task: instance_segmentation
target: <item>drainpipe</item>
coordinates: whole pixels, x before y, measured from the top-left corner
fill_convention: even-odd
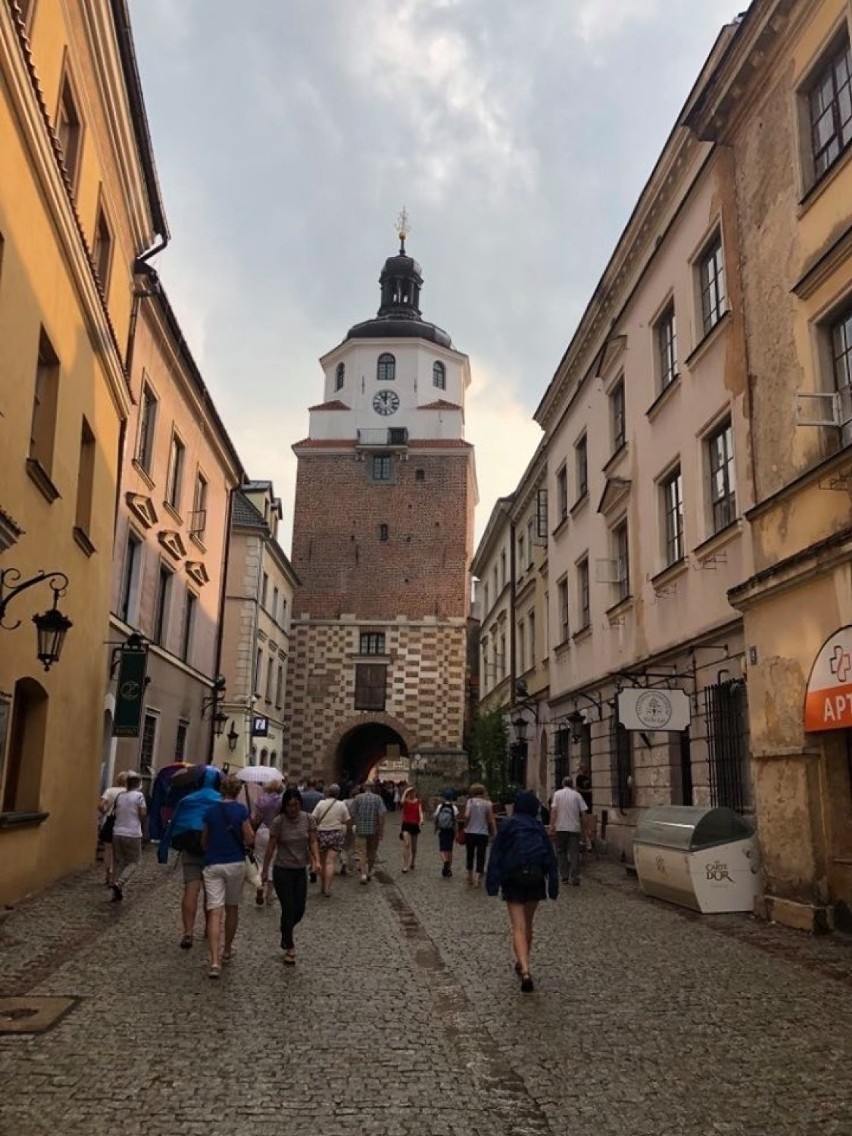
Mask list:
[[[231,539],[231,521],[235,489],[231,489],[228,494],[225,523],[225,539],[223,549],[220,578],[220,590],[218,602],[216,645],[214,680],[221,673],[221,667],[225,605],[227,586],[227,576]],[[213,764],[214,758],[215,736],[214,732],[215,720],[211,719],[211,727],[208,752],[208,764]],[[214,715],[219,708],[214,706]]]

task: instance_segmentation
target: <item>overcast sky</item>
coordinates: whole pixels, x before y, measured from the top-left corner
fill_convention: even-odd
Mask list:
[[[289,550],[296,465],[290,446],[308,434],[308,406],[322,399],[322,373],[316,360],[379,307],[378,275],[385,258],[397,249],[393,222],[404,204],[412,220],[408,249],[423,268],[422,314],[451,333],[455,347],[470,354],[473,379],[466,410],[466,436],[476,447],[480,499],[476,536],[483,530],[496,497],[512,491],[541,435],[531,418],[673,123],[719,30],[746,3],[723,0],[239,0],[130,0],[133,24],[153,142],[172,240],[156,263],[188,341],[250,476],[272,479],[285,507],[284,547]]]

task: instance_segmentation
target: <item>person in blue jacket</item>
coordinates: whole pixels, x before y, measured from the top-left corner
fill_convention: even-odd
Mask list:
[[[201,788],[182,797],[177,804],[159,845],[158,860],[162,863],[167,862],[169,847],[178,849],[181,857],[184,885],[181,902],[183,933],[180,943],[182,949],[192,948],[199,899],[202,888],[204,857],[201,841],[205,813],[214,804],[223,800],[219,789],[221,770],[209,765],[204,770]]]
[[[520,790],[515,796],[514,815],[501,823],[489,859],[486,877],[486,890],[491,897],[501,892],[507,907],[511,928],[516,973],[520,976],[522,992],[529,993],[535,989],[530,972],[530,960],[533,938],[533,923],[538,903],[547,897],[557,900],[559,887],[557,858],[547,831],[539,818],[541,806],[535,793]]]

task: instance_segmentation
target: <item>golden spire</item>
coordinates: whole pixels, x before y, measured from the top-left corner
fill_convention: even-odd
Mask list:
[[[411,231],[409,219],[405,206],[404,205],[396,220],[395,229],[400,241],[400,254],[405,254],[405,241]]]

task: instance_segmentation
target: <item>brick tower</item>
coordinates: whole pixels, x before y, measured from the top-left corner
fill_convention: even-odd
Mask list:
[[[461,748],[465,701],[466,635],[476,487],[473,448],[463,438],[465,393],[470,381],[469,359],[453,347],[449,334],[422,318],[419,303],[423,280],[419,264],[405,252],[404,214],[399,226],[400,250],[386,261],[380,277],[381,303],[376,317],[351,328],[343,341],[320,360],[324,375],[323,400],[310,408],[309,436],[292,447],[298,459],[292,561],[300,580],[293,610],[288,769],[359,780],[377,766],[403,779],[407,764],[440,778],[455,776],[464,765]]]

